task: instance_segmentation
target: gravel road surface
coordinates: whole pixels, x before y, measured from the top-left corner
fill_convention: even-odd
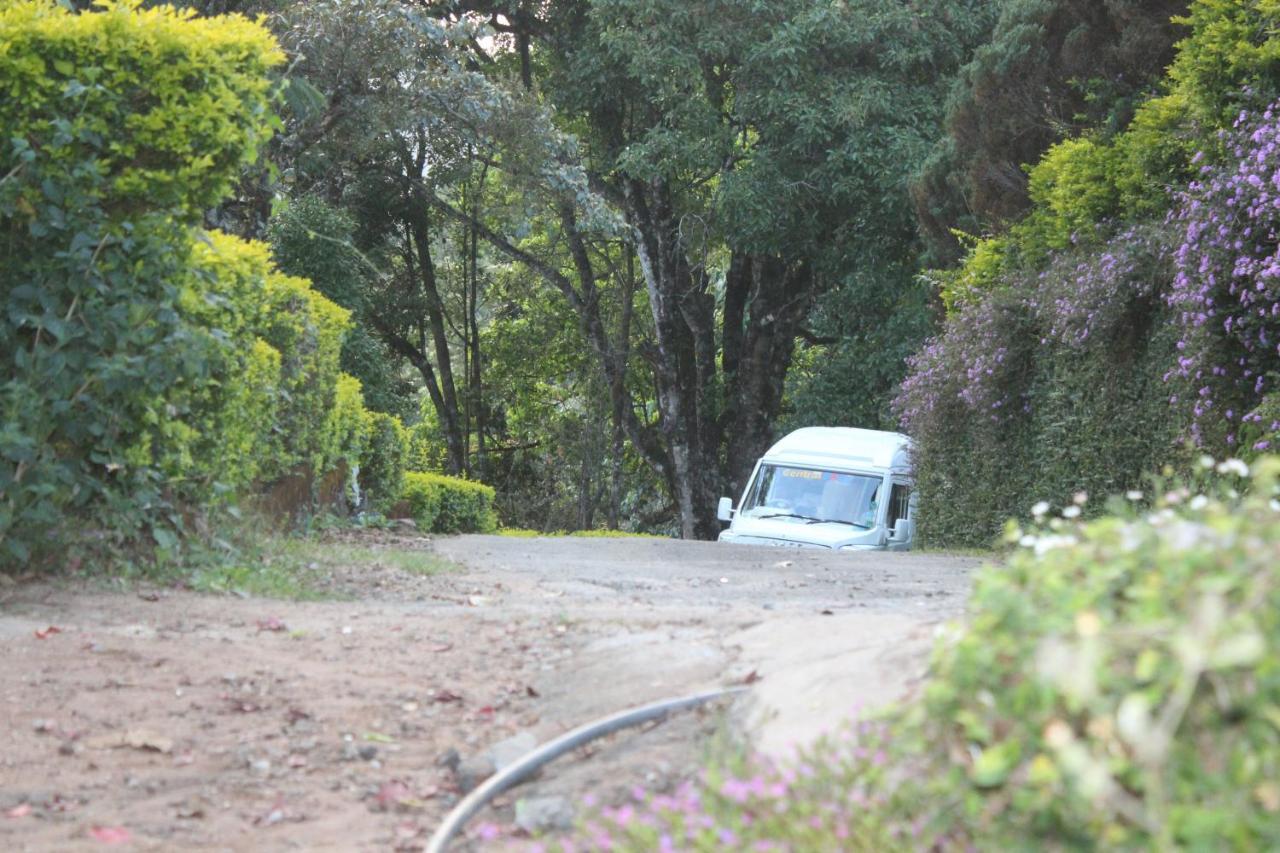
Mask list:
[[[525,796],[622,798],[633,785],[664,789],[696,770],[709,735],[726,727],[764,750],[780,754],[846,718],[854,708],[893,700],[922,676],[936,627],[962,613],[975,560],[937,555],[828,553],[652,539],[456,537],[435,539],[372,533],[356,559],[327,568],[323,586],[336,600],[294,602],[143,588],[109,591],[98,584],[29,582],[0,587],[0,637],[8,656],[0,674],[0,727],[10,733],[0,757],[0,850],[96,849],[122,833],[137,850],[417,850],[466,784],[460,775],[506,739],[541,742],[596,717],[651,700],[750,681],[750,693],[729,707],[682,715],[649,730],[624,733],[554,764],[542,777],[504,796],[487,818],[510,828],[516,802]],[[389,554],[431,550],[457,567],[427,576],[406,573]]]

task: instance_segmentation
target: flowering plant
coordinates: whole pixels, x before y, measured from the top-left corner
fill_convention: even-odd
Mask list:
[[[1219,134],[1226,160],[1218,165],[1202,165],[1200,179],[1190,185],[1174,218],[1184,229],[1176,255],[1177,271],[1169,301],[1178,312],[1182,332],[1177,363],[1169,375],[1191,380],[1195,387],[1193,436],[1200,443],[1208,446],[1221,441],[1246,453],[1269,450],[1280,433],[1280,271],[1280,112],[1275,104],[1257,115],[1241,111],[1233,128]],[[1198,153],[1197,163],[1207,159]]]

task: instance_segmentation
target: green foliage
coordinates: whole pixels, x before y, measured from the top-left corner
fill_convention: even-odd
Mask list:
[[[1280,21],[1280,4],[1267,0],[1240,3],[1227,0],[1194,0],[1183,23],[1190,25],[1191,33],[1179,43],[1165,82],[1165,93],[1141,102],[1124,131],[1105,136],[1084,134],[1055,144],[1029,170],[1028,197],[1032,205],[1026,217],[1010,227],[1008,237],[988,238],[975,244],[959,272],[944,277],[943,301],[949,306],[965,296],[998,286],[1002,275],[1043,267],[1052,252],[1108,236],[1111,224],[1159,215],[1172,205],[1171,191],[1186,185],[1194,176],[1193,159],[1197,152],[1214,148],[1217,131],[1230,125],[1245,106],[1271,103],[1280,92],[1280,40],[1275,34]]]
[[[1013,527],[1009,535],[1023,545],[1002,568],[986,570],[976,581],[969,629],[959,641],[942,647],[910,744],[925,746],[923,808],[933,828],[986,847],[1094,840],[1110,847],[1270,849],[1280,842],[1278,774],[1280,765],[1280,566],[1274,558],[1280,539],[1276,492],[1277,459],[1260,464],[1248,499],[1233,500],[1237,462],[1219,466],[1227,481],[1195,495],[1187,488],[1172,488],[1147,517],[1126,512],[1081,527],[1058,519],[1028,534]]]
[[[1031,503],[1081,490],[1120,490],[1134,486],[1140,471],[1179,459],[1178,446],[1189,421],[1191,377],[1179,369],[1179,338],[1168,330],[1179,315],[1164,306],[1174,278],[1168,261],[1177,245],[1166,234],[1155,239],[1164,249],[1153,253],[1141,246],[1156,225],[1126,226],[1163,220],[1207,153],[1211,162],[1223,146],[1217,135],[1250,103],[1270,103],[1280,91],[1280,4],[1264,0],[1241,3],[1195,0],[1185,19],[1191,30],[1179,44],[1162,93],[1139,104],[1123,132],[1089,133],[1055,144],[1029,172],[1030,213],[999,236],[977,241],[961,268],[935,274],[949,315],[934,347],[923,351],[900,399],[900,411],[926,413],[912,428],[917,441],[922,535],[933,543],[985,544],[1003,516],[1022,514]],[[1061,313],[1093,316],[1110,332],[1084,340],[1062,335]],[[973,406],[973,385],[985,386],[982,399],[1002,407],[997,418]],[[1001,315],[1021,319],[1000,329],[976,320]],[[984,353],[1007,353],[999,370],[980,364]]]
[[[193,252],[193,277],[183,296],[183,313],[194,335],[220,339],[226,344],[209,374],[211,380],[199,388],[200,405],[190,406],[198,419],[191,424],[200,438],[174,469],[213,479],[238,490],[258,481],[271,481],[304,464],[317,477],[359,457],[364,441],[364,408],[359,381],[339,371],[339,352],[349,313],[312,289],[306,280],[283,275],[275,268],[266,245],[211,231],[196,243]]]
[[[0,30],[6,46],[0,64],[5,96],[0,121],[10,138],[41,139],[40,164],[69,169],[86,166],[103,179],[96,191],[110,215],[122,217],[139,210],[163,210],[190,220],[220,201],[237,177],[239,168],[256,160],[258,150],[278,124],[269,107],[272,94],[268,72],[285,58],[265,28],[238,15],[203,20],[168,7],[142,9],[137,2],[106,2],[93,14],[74,14],[51,0],[14,0],[0,10]]]
[[[992,4],[998,16],[987,43],[981,46],[954,79],[947,107],[946,131],[911,188],[930,263],[946,266],[960,259],[965,247],[961,232],[976,235],[1000,234],[1018,220],[1030,206],[1025,165],[1035,163],[1054,142],[1092,132],[1104,143],[1125,126],[1137,106],[1155,91],[1183,31],[1170,18],[1186,11],[1187,0],[1003,0]]]
[[[473,481],[437,474],[410,471],[404,474],[404,488],[400,498],[408,505],[411,515],[421,530],[439,533],[492,533],[498,530],[498,519],[493,507],[495,493],[491,487]]]
[[[266,283],[266,325],[262,337],[281,353],[281,403],[279,415],[279,444],[272,456],[282,470],[301,464],[310,465],[315,472],[330,470],[338,443],[331,431],[344,428],[341,422],[332,421],[329,413],[337,404],[336,394],[340,372],[339,359],[342,338],[349,325],[349,312],[312,290],[306,280],[277,274],[269,277]],[[260,244],[257,249],[265,259],[268,249]]]
[[[922,540],[933,545],[989,546],[1008,517],[1021,517],[1039,500],[1060,500],[1080,490],[1103,495],[1140,487],[1144,472],[1178,459],[1181,433],[1187,424],[1186,384],[1165,377],[1178,353],[1174,312],[1163,302],[1172,274],[1175,231],[1163,223],[1135,227],[1097,248],[1088,247],[1057,253],[1044,271],[1002,278],[1005,285],[961,304],[936,340],[917,357],[898,404],[914,438]],[[1182,398],[1183,404],[1172,406],[1169,398]]]
[[[371,503],[375,508],[386,509],[403,493],[404,479],[409,452],[409,433],[397,417],[378,412],[368,412],[365,416],[368,441],[360,461],[359,481],[362,488],[369,494]]]
[[[283,272],[310,280],[315,289],[334,302],[352,312],[352,326],[343,340],[340,361],[341,370],[360,380],[366,403],[371,409],[404,415],[408,390],[397,377],[400,361],[382,345],[365,321],[370,282],[377,272],[353,245],[356,223],[350,215],[314,195],[305,195],[278,206],[269,223],[268,239],[273,257]]]
[[[1227,127],[1245,106],[1270,103],[1280,92],[1280,40],[1277,36],[1277,27],[1280,23],[1280,2],[1269,0],[1194,0],[1182,22],[1191,27],[1191,35],[1179,45],[1179,53],[1169,71],[1173,92],[1185,97],[1187,110],[1207,128]]]
[[[140,9],[133,3],[108,3],[93,13],[75,14],[49,0],[6,3],[0,10],[0,234],[0,288],[5,304],[0,329],[0,353],[7,362],[0,394],[4,424],[0,436],[0,564],[14,565],[81,542],[111,549],[148,533],[158,551],[171,553],[184,522],[175,503],[210,484],[177,476],[198,438],[190,406],[200,406],[210,369],[223,362],[221,336],[196,333],[185,325],[180,312],[190,275],[191,233],[203,210],[215,204],[274,128],[267,71],[283,58],[266,30],[240,17],[196,20],[166,8]],[[270,381],[271,357],[261,350],[249,354],[255,374]],[[243,412],[261,399],[232,393],[225,402]]]

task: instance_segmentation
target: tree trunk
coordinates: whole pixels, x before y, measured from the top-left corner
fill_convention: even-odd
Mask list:
[[[435,269],[430,250],[430,236],[424,208],[410,223],[418,259],[420,285],[425,298],[426,312],[435,358],[435,366],[440,379],[441,403],[438,413],[446,442],[448,471],[452,474],[464,474],[466,463],[466,442],[460,419],[460,413],[442,301],[438,288]]]
[[[659,179],[643,182],[628,179],[623,183],[628,216],[636,235],[636,247],[653,317],[658,356],[655,368],[660,424],[670,458],[670,482],[678,510],[682,538],[714,539],[720,528],[714,512],[719,483],[719,424],[713,406],[714,359],[714,303],[707,289],[706,277],[690,269],[667,186]]]

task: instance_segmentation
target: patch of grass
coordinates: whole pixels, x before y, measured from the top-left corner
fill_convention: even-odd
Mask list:
[[[344,543],[303,538],[285,538],[276,541],[277,554],[282,558],[309,565],[314,564],[322,568],[336,568],[357,564],[364,564],[393,569],[411,574],[427,576],[457,569],[456,565],[434,553],[418,550],[405,550],[396,548],[352,543]]]
[[[457,569],[456,565],[433,553],[377,544],[339,542],[313,537],[257,533],[220,559],[172,567],[154,581],[186,583],[196,591],[298,600],[316,600],[335,597],[325,582],[335,573],[356,566],[385,569],[420,576],[428,576]]]
[[[498,535],[507,537],[518,538],[558,537],[597,538],[643,538],[664,539],[669,537],[654,534],[616,530],[599,530],[557,531],[545,532],[536,530],[519,528],[503,528],[498,531]]]
[[[197,568],[183,580],[195,590],[203,592],[298,600],[318,600],[327,597],[316,585],[315,577],[318,573],[305,565],[285,561],[253,560]]]
[[[964,547],[913,547],[910,552],[915,554],[922,555],[952,557],[965,557],[998,562],[1003,560],[1007,551],[994,548]]]

